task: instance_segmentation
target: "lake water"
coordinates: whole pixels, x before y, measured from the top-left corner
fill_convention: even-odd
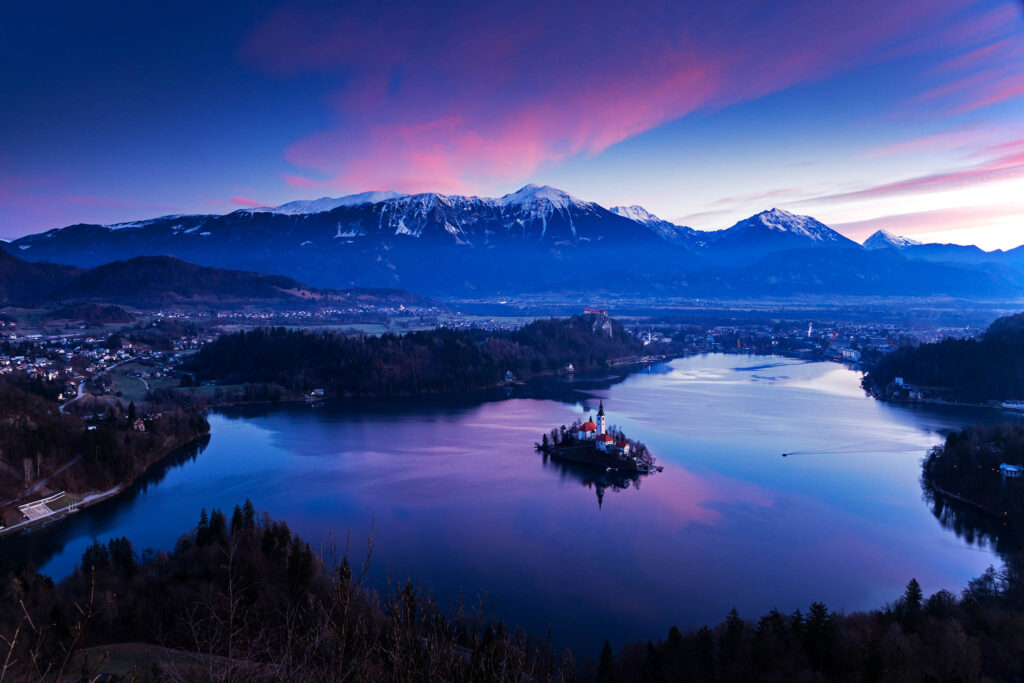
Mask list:
[[[785,358],[713,355],[681,359],[633,374],[550,380],[513,391],[380,402],[366,401],[227,410],[212,415],[209,443],[170,459],[125,494],[33,534],[0,541],[0,556],[32,559],[57,579],[69,573],[91,539],[127,535],[138,548],[171,549],[181,532],[194,526],[201,507],[229,510],[249,496],[259,509],[283,520],[314,545],[352,535],[355,556],[359,558],[372,524],[376,546],[373,565],[377,579],[387,571],[427,582],[446,604],[462,593],[473,603],[483,590],[494,615],[543,637],[551,627],[555,643],[595,657],[602,642],[664,637],[670,626],[691,627],[719,621],[734,606],[751,619],[774,607],[787,612],[820,600],[836,611],[872,608],[898,597],[911,576],[919,580],[927,594],[941,588],[957,590],[999,558],[986,541],[962,539],[939,522],[922,499],[918,466],[925,452],[950,430],[1007,417],[987,411],[884,404],[866,397],[859,387],[859,374],[833,363],[806,363]],[[595,411],[602,398],[610,422],[647,444],[665,470],[635,482],[606,480],[603,474],[547,461],[532,448],[543,432]]]

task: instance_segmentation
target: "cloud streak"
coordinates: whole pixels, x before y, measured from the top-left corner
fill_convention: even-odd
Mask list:
[[[1005,204],[996,206],[967,206],[879,216],[868,219],[832,224],[834,228],[854,239],[862,240],[877,230],[884,229],[895,233],[911,236],[923,234],[979,228],[1001,220],[1024,215],[1024,205]]]
[[[969,0],[935,3],[925,0],[892,3],[872,0],[856,3],[681,2],[667,3],[645,0],[629,3],[606,0],[586,5],[529,1],[512,5],[398,3],[384,9],[355,2],[335,8],[295,1],[272,13],[252,34],[240,53],[247,63],[284,78],[311,73],[335,79],[338,88],[331,100],[336,126],[294,142],[285,152],[288,162],[330,179],[324,184],[342,189],[388,187],[405,191],[428,189],[470,191],[528,177],[538,170],[571,158],[592,156],[623,140],[696,111],[714,109],[746,101],[882,59],[905,46],[909,25],[919,34],[950,25]],[[298,187],[318,183],[298,174],[288,181]]]
[[[934,193],[987,183],[1019,178],[1024,179],[1024,139],[1014,139],[986,149],[988,156],[978,163],[958,169],[916,176],[895,181],[873,185],[860,189],[818,196],[800,201],[799,205],[826,204],[907,195]]]

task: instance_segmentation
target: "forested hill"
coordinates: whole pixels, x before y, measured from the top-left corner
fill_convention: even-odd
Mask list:
[[[902,377],[906,383],[947,389],[951,397],[958,401],[977,402],[992,400],[1024,399],[1024,312],[995,320],[979,339],[947,339],[939,342],[901,348],[881,358],[869,371],[865,379],[865,386],[882,391],[897,377]]]
[[[600,314],[588,314],[565,319],[538,320],[515,331],[494,331],[437,329],[400,335],[388,334],[377,337],[351,337],[336,333],[267,328],[228,334],[205,346],[188,366],[200,380],[217,380],[223,383],[274,383],[294,392],[322,388],[335,395],[399,395],[484,388],[498,384],[509,370],[519,379],[562,370],[568,362],[581,371],[604,366],[607,361],[641,354],[643,346],[616,321]]]
[[[723,623],[685,632],[671,626],[664,640],[628,643],[617,652],[606,642],[596,663],[556,652],[548,644],[494,621],[486,610],[444,610],[430,588],[407,579],[377,590],[368,579],[369,555],[329,553],[320,556],[284,523],[260,514],[249,500],[229,513],[201,510],[196,528],[182,534],[172,551],[139,555],[127,537],[91,543],[73,574],[59,585],[28,567],[0,567],[0,668],[10,680],[369,681],[456,681],[622,683],[681,681],[717,683],[740,681],[1014,681],[1024,677],[1024,628],[1020,571],[988,572],[969,582],[960,597],[944,589],[926,598],[917,580],[910,580],[902,597],[879,610],[838,615],[821,602],[786,615],[774,609],[755,620],[744,619],[733,609]]]

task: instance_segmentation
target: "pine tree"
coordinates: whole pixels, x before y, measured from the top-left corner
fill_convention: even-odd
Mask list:
[[[200,515],[200,519],[196,531],[196,545],[201,547],[209,543],[209,521],[207,512],[205,508],[202,508]]]
[[[601,682],[613,681],[614,654],[609,641],[605,641],[600,654],[597,672],[597,680]]]
[[[230,525],[230,531],[232,535],[238,533],[244,529],[243,513],[241,507],[236,504],[234,508]]]
[[[247,498],[244,503],[242,509],[243,524],[245,529],[250,530],[255,528],[256,513],[255,508],[251,500]]]

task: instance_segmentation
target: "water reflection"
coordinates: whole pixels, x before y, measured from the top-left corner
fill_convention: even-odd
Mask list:
[[[212,437],[202,456],[176,466],[172,460],[136,484],[133,491],[29,539],[0,540],[0,555],[32,558],[57,579],[67,574],[93,537],[129,536],[138,548],[172,548],[181,532],[195,525],[200,507],[230,509],[247,497],[317,546],[331,538],[361,538],[373,523],[376,545],[374,570],[383,576],[388,569],[429,583],[443,602],[486,590],[497,606],[497,616],[539,634],[553,628],[558,643],[590,655],[604,642],[663,635],[672,624],[685,628],[719,620],[735,605],[745,617],[777,607],[786,613],[817,600],[846,611],[877,606],[898,596],[915,575],[926,592],[959,588],[993,561],[995,550],[968,544],[983,534],[957,536],[920,500],[920,457],[948,431],[1002,416],[982,411],[879,403],[863,396],[857,374],[835,364],[713,355],[677,360],[632,374],[619,370],[594,376],[554,377],[505,390],[385,400],[331,401],[316,409],[303,404],[236,407],[211,415]],[[593,411],[603,398],[609,422],[648,445],[665,471],[641,478],[546,460],[533,449],[541,434]]]
[[[1024,531],[1018,526],[1012,524],[1004,517],[983,511],[975,507],[932,490],[926,483],[922,483],[922,496],[933,514],[943,527],[952,531],[958,537],[970,544],[981,548],[995,550],[1005,562],[1018,556],[1024,546]]]
[[[608,472],[595,467],[591,467],[552,458],[546,454],[539,454],[545,468],[555,470],[562,478],[576,481],[586,488],[595,492],[599,509],[602,508],[606,492],[617,493],[631,489],[640,490],[641,480],[645,475],[640,473]]]

